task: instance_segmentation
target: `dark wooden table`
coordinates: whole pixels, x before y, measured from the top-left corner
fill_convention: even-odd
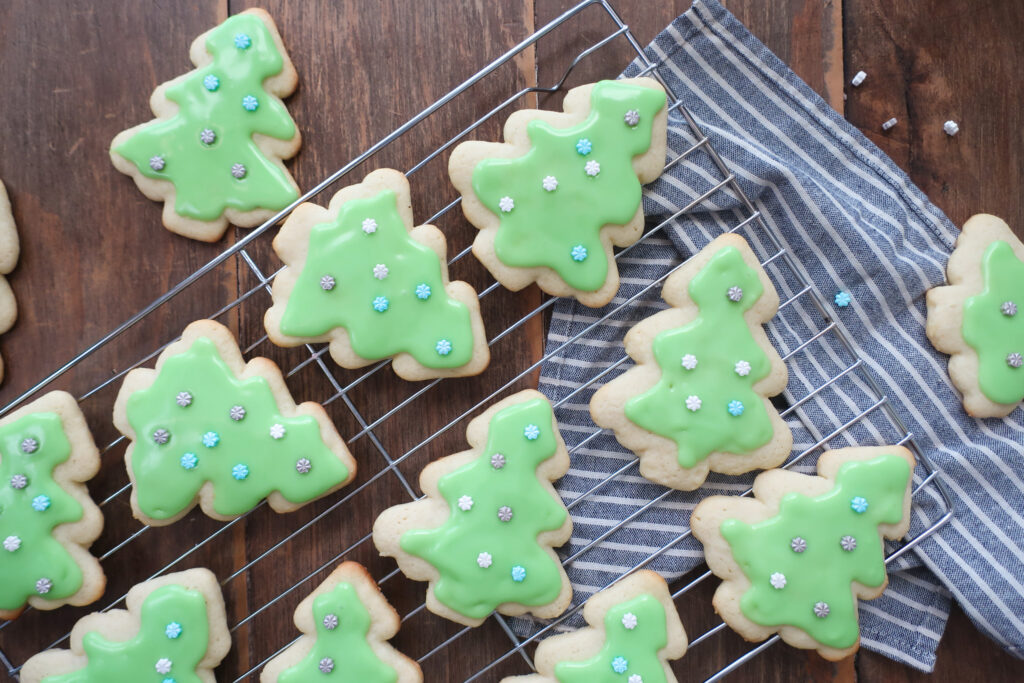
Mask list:
[[[8,367],[0,399],[3,406],[246,233],[238,230],[211,246],[179,238],[159,227],[159,206],[145,199],[107,160],[107,146],[116,132],[150,117],[147,101],[154,86],[189,69],[186,49],[196,34],[254,3],[247,0],[144,3],[85,0],[11,0],[0,5],[0,173],[11,195],[22,240],[22,259],[11,280],[20,305],[19,323],[0,343]],[[727,0],[727,6],[836,108],[894,158],[956,223],[981,210],[1002,216],[1019,231],[1024,227],[1024,122],[1020,104],[1024,99],[1024,6],[1015,0],[956,3],[940,0]],[[310,187],[572,4],[569,0],[413,3],[407,0],[269,1],[261,4],[275,17],[300,75],[300,90],[287,102],[304,135],[303,149],[290,166],[301,187]],[[230,681],[295,636],[290,611],[327,571],[316,571],[352,544],[350,558],[364,562],[379,579],[395,568],[363,541],[377,512],[410,496],[402,481],[413,482],[425,462],[463,447],[462,422],[429,447],[412,451],[400,465],[337,508],[341,493],[290,515],[276,516],[264,509],[227,528],[195,514],[170,527],[147,531],[123,547],[119,542],[138,530],[122,494],[104,505],[107,526],[97,545],[110,581],[106,596],[92,608],[29,613],[0,633],[0,647],[18,664],[60,635],[82,614],[112,602],[130,587],[220,529],[173,568],[207,565],[223,578],[233,627],[299,579],[311,580],[239,626],[221,677]],[[518,87],[556,81],[576,48],[607,33],[607,21],[592,11],[572,31],[546,39],[352,174],[353,181],[378,166],[407,169],[439,143]],[[486,374],[430,396],[351,446],[362,467],[356,484],[368,481],[388,463],[383,453],[406,453],[429,434],[532,362],[542,349],[543,319],[537,315],[494,348],[495,361]],[[174,337],[185,323],[217,310],[260,283],[243,261],[233,257],[138,326],[51,385],[82,394]],[[923,681],[929,678],[867,651],[835,665],[780,645],[740,668],[732,681]],[[1020,680],[1024,667],[975,630],[961,612],[954,611],[932,681]],[[507,650],[509,640],[492,619],[425,663],[428,680],[457,680]],[[328,406],[342,434],[359,434],[361,417],[370,422],[414,390],[385,370]],[[726,632],[703,644],[675,666],[681,680],[701,680],[750,647]],[[688,7],[688,0],[649,2],[621,0],[615,4],[642,44]],[[288,380],[298,399],[324,400],[358,375],[309,362]],[[454,198],[441,160],[417,172],[413,182],[416,219],[422,221]],[[395,644],[419,657],[458,628],[422,612],[408,619]],[[489,331],[505,328],[542,301],[534,289],[514,295],[498,289],[484,308]],[[260,290],[222,317],[247,345],[259,341],[266,294]],[[109,418],[117,381],[82,402],[101,447],[116,437]],[[708,603],[715,581],[708,581],[681,602],[683,622],[694,636],[716,623]],[[616,74],[631,58],[626,45],[616,45],[579,67],[570,85]],[[90,487],[95,498],[106,499],[124,486],[123,447],[105,453],[103,470]],[[422,602],[422,587],[397,576],[384,588],[402,615]],[[470,243],[472,232],[454,211],[441,221],[452,254]],[[308,356],[304,350],[279,351],[264,341],[252,350],[291,368]],[[464,258],[452,273],[480,288],[490,282],[478,264]],[[264,273],[278,267],[265,238],[247,250]],[[526,672],[525,662],[514,656],[487,677]],[[945,119],[958,120],[962,132],[951,141],[941,130]],[[312,528],[279,548],[274,544],[313,519]],[[861,89],[845,85],[861,68],[870,75]],[[497,137],[498,119],[481,128],[480,137]],[[884,133],[881,123],[892,116],[900,122]],[[534,385],[532,372],[511,388]]]

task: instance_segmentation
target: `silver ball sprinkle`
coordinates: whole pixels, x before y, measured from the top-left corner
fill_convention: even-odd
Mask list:
[[[1024,363],[1024,356],[1018,352],[1014,352],[1007,355],[1006,360],[1008,366],[1012,368],[1020,368]]]
[[[22,440],[20,447],[22,451],[27,454],[31,454],[37,451],[39,446],[38,441],[33,438],[29,437]]]
[[[632,109],[625,112],[624,119],[625,123],[631,127],[635,127],[639,123],[640,119],[640,115],[638,110]]]
[[[320,280],[320,287],[325,291],[330,291],[334,289],[336,285],[336,282],[334,277],[330,275],[323,275]]]
[[[210,145],[214,143],[216,139],[216,133],[212,129],[206,128],[201,131],[199,137],[201,142],[206,145]]]
[[[155,443],[162,445],[168,443],[170,437],[170,433],[165,429],[161,428],[153,432],[152,437]]]
[[[243,179],[247,174],[247,170],[245,166],[240,163],[235,163],[231,168],[231,174],[234,178],[239,179]]]
[[[1002,303],[1000,309],[1003,315],[1010,317],[1016,316],[1017,312],[1017,306],[1015,302],[1011,301],[1007,301]]]
[[[229,411],[229,417],[234,421],[241,421],[246,416],[246,411],[244,407],[240,405],[234,405]]]
[[[157,172],[162,171],[165,167],[166,163],[164,157],[161,155],[155,155],[149,159],[149,166],[152,170]]]
[[[11,487],[17,490],[23,489],[28,485],[28,480],[26,476],[22,474],[16,474],[11,477],[10,482]]]
[[[328,674],[332,672],[334,668],[334,663],[333,659],[329,657],[325,657],[319,661],[318,667],[321,672],[325,674]]]
[[[188,407],[192,402],[193,398],[191,394],[186,391],[181,391],[176,396],[176,402],[178,406],[183,407]]]
[[[815,604],[813,610],[816,617],[823,619],[829,615],[830,611],[829,605],[826,602],[820,601]]]
[[[330,613],[325,615],[323,619],[323,623],[324,627],[328,630],[334,630],[338,626],[339,622],[337,615]]]
[[[506,463],[506,459],[504,455],[499,453],[496,453],[491,456],[490,462],[492,467],[499,470],[503,468]]]
[[[805,540],[801,537],[794,537],[791,541],[790,546],[793,551],[797,553],[803,553],[807,548],[807,544]]]
[[[306,474],[311,470],[312,466],[310,460],[306,458],[301,458],[296,462],[295,467],[296,471],[301,474]]]
[[[49,593],[53,585],[51,580],[45,577],[37,580],[35,584],[35,589],[38,594],[43,595]]]
[[[504,522],[508,522],[512,520],[513,514],[512,509],[508,506],[501,506],[498,511],[498,517],[500,521]]]
[[[740,302],[743,297],[743,289],[737,286],[733,286],[728,289],[727,294],[730,301],[736,302]]]
[[[841,538],[840,543],[841,546],[844,551],[850,552],[856,549],[857,542],[854,536],[846,535]]]

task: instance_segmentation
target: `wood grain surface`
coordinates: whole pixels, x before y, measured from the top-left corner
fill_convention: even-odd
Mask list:
[[[240,229],[213,246],[178,237],[160,227],[160,210],[109,164],[106,150],[114,134],[151,117],[147,102],[153,87],[190,69],[186,51],[193,38],[231,14],[259,5],[273,14],[301,78],[298,92],[285,102],[303,132],[303,149],[288,165],[302,189],[309,189],[572,4],[569,0],[505,0],[494,2],[379,0],[208,0],[129,3],[89,0],[10,0],[0,4],[0,177],[7,183],[22,241],[22,259],[10,279],[19,302],[19,322],[0,342],[7,368],[0,403],[5,405],[248,232]],[[81,403],[101,448],[117,438],[109,417],[121,372],[174,338],[185,324],[245,298],[221,316],[254,355],[266,355],[281,364],[296,399],[323,401],[361,466],[353,486],[295,513],[277,516],[263,507],[235,524],[219,524],[195,512],[170,527],[145,530],[130,517],[121,443],[105,452],[103,472],[89,485],[108,522],[96,546],[109,577],[107,593],[94,607],[27,614],[0,630],[0,648],[15,665],[58,639],[80,615],[115,603],[127,589],[187,553],[171,570],[208,565],[223,581],[234,645],[217,679],[232,681],[297,636],[290,612],[346,552],[379,579],[391,574],[395,563],[377,557],[366,536],[378,511],[419,494],[416,478],[424,463],[464,447],[465,420],[453,421],[488,395],[536,385],[536,371],[523,372],[542,354],[544,319],[537,290],[488,292],[482,306],[490,338],[510,329],[492,348],[492,366],[479,378],[427,386],[401,382],[385,367],[365,379],[303,349],[279,350],[263,339],[262,316],[270,301],[261,279],[281,266],[269,247],[272,230],[249,245],[246,259],[232,256],[176,298],[50,385],[81,395],[110,380]],[[957,224],[980,210],[1001,215],[1019,230],[1024,226],[1024,126],[1021,120],[1024,8],[1014,0],[962,4],[938,0],[726,0],[727,7],[816,90],[893,157]],[[607,19],[594,8],[513,60],[350,173],[351,183],[380,166],[411,170],[415,221],[424,222],[456,198],[445,174],[446,154],[417,166],[441,142],[457,134],[515,90],[557,81],[576,52],[609,32]],[[998,681],[1024,678],[1024,669],[955,611],[931,678],[866,651],[836,665],[784,646],[774,646],[730,676],[741,681]],[[423,661],[428,681],[460,681],[509,649],[509,638],[493,618]],[[423,586],[394,575],[382,587],[405,620],[395,645],[419,658],[462,629],[421,610]],[[681,681],[702,680],[751,647],[726,630],[701,644],[674,667]],[[688,0],[614,2],[639,41],[645,44],[689,5]],[[569,86],[618,73],[633,56],[621,39],[579,64]],[[717,624],[709,602],[717,580],[708,580],[679,602],[684,624],[692,637]],[[474,232],[455,209],[437,220],[453,256],[471,243]],[[483,290],[494,281],[469,256],[452,265],[452,276]],[[526,661],[514,655],[481,680],[529,671]],[[508,107],[556,106],[560,98],[526,94]],[[504,112],[471,134],[495,140]],[[962,132],[953,139],[941,132],[946,118],[958,120]],[[861,68],[870,75],[859,89],[846,85]],[[901,122],[889,132],[879,126],[892,115]],[[425,437],[449,425],[443,436],[423,446]],[[317,198],[323,204],[344,180]]]

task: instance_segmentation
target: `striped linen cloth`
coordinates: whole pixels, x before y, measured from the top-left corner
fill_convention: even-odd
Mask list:
[[[892,161],[830,107],[714,0],[698,0],[646,49],[671,88],[697,120],[779,240],[827,300],[842,289],[852,294],[853,304],[830,312],[858,346],[863,362],[920,446],[936,465],[955,497],[956,518],[890,567],[890,586],[878,600],[860,602],[862,645],[920,670],[931,671],[953,597],[981,630],[1016,656],[1024,655],[1024,409],[1001,420],[974,420],[965,414],[947,376],[946,360],[925,338],[925,291],[944,282],[944,270],[957,230]],[[587,408],[594,389],[632,365],[624,359],[623,336],[632,325],[666,306],[659,297],[662,277],[714,237],[737,226],[748,214],[731,194],[721,190],[645,239],[618,261],[623,284],[613,303],[595,311],[563,298],[554,307],[540,388],[556,405],[561,430],[573,452],[572,469],[557,485],[576,522],[573,537],[565,550],[576,604],[655,554],[649,566],[671,580],[702,563],[702,546],[686,533],[692,507],[708,494],[740,494],[754,478],[712,475],[698,492],[669,491],[638,476],[635,457],[606,432],[596,432]],[[807,398],[786,418],[794,433],[794,457],[853,420],[827,447],[895,443],[902,436],[881,408],[855,419],[877,400],[858,370],[842,374],[856,359],[830,333],[799,349],[826,324],[781,257],[766,266],[785,306],[768,327],[769,338],[786,360],[790,376],[784,399],[790,404]],[[645,188],[644,205],[650,230],[714,187],[723,177],[704,151],[696,151]],[[928,527],[943,511],[932,484],[915,496],[911,537]],[[683,117],[674,111],[669,120],[669,159],[674,158],[695,143]],[[738,229],[764,260],[778,249],[754,220]],[[812,473],[820,447],[793,467]],[[534,632],[539,626],[521,618],[512,626],[520,633]],[[610,474],[625,468],[615,479],[592,490]],[[635,63],[623,75],[641,71]]]

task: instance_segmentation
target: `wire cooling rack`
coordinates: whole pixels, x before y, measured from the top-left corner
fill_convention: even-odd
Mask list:
[[[420,497],[401,467],[416,462],[415,473],[426,461],[457,450],[436,451],[444,434],[460,443],[467,419],[528,382],[542,362],[563,354],[571,343],[585,338],[603,322],[655,293],[681,263],[669,265],[659,278],[627,298],[618,297],[609,310],[570,339],[552,347],[540,359],[501,378],[463,398],[467,407],[445,423],[425,418],[441,398],[467,393],[465,380],[438,380],[412,385],[392,377],[386,361],[354,373],[344,373],[324,359],[325,344],[285,351],[271,347],[265,337],[241,342],[247,357],[257,350],[283,358],[288,379],[309,371],[322,375],[323,396],[296,396],[323,403],[337,423],[354,426],[348,442],[359,458],[360,478],[306,514],[274,515],[263,505],[224,525],[204,519],[196,510],[186,520],[205,532],[190,547],[173,549],[172,558],[159,560],[156,570],[129,577],[126,585],[190,566],[188,561],[252,524],[270,524],[279,532],[272,543],[220,575],[230,607],[238,579],[255,586],[270,575],[269,597],[256,600],[230,624],[236,649],[252,628],[275,628],[280,635],[279,650],[253,653],[229,673],[236,681],[255,680],[266,661],[292,643],[296,633],[289,630],[291,610],[341,560],[372,551],[371,534],[357,534],[341,547],[328,548],[314,565],[294,574],[278,570],[287,563],[290,544],[314,538],[335,521],[332,515],[372,498],[376,510]],[[610,27],[606,34],[570,58],[561,78],[550,86],[524,88],[509,95],[430,152],[405,172],[412,177],[430,164],[445,164],[448,149],[531,94],[563,91],[577,67],[615,44],[626,45],[643,66],[641,74],[659,78],[659,65],[650,61],[613,8],[604,0],[586,0],[547,24],[308,191],[296,202],[231,246],[128,320],[0,410],[4,415],[42,390],[53,388],[72,369],[105,362],[105,353],[138,323],[162,324],[173,301],[216,269],[233,266],[248,273],[254,284],[229,304],[206,314],[213,319],[245,314],[259,318],[269,304],[269,285],[279,269],[263,264],[257,246],[270,240],[269,230],[300,204],[316,196],[345,177],[392,145],[402,148],[408,141],[407,133],[554,32],[570,27],[583,11],[603,12]],[[677,95],[668,89],[669,105],[684,117],[694,143],[669,161],[666,168],[691,161],[699,154],[707,155],[720,175],[706,192],[646,232],[642,241],[617,253],[619,259],[719,192],[729,192],[743,205],[742,215],[725,231],[759,236],[751,242],[780,292],[787,294],[777,315],[784,316],[800,298],[817,312],[816,331],[781,356],[788,363],[816,344],[837,344],[848,360],[842,369],[804,396],[792,398],[782,417],[803,422],[811,434],[822,434],[799,407],[852,379],[869,388],[873,398],[789,462],[788,467],[804,459],[872,413],[881,412],[891,424],[896,441],[913,449],[925,474],[914,482],[915,506],[926,495],[942,509],[938,521],[888,554],[887,564],[904,554],[949,519],[953,505],[945,486],[900,420],[899,411],[883,394],[839,322],[832,319],[821,296],[764,221]],[[531,667],[530,647],[580,610],[578,604],[557,619],[536,627],[529,637],[518,637],[502,616],[490,618],[510,638],[510,648],[481,665],[466,656],[468,671],[448,671],[449,680],[497,680],[499,674],[524,673]],[[425,612],[422,584],[418,584],[417,605],[403,611],[403,623],[433,618],[419,633],[439,633],[441,638],[424,652],[408,653],[419,660],[432,680],[431,661],[448,648],[465,647],[474,629],[451,624]],[[51,642],[28,643],[17,656],[9,648],[24,617],[0,624],[0,659],[14,680],[28,654],[50,647],[67,647],[68,633],[62,632]],[[159,549],[150,529],[143,526],[97,551],[105,567],[115,556],[140,558]],[[540,332],[536,324],[557,299],[547,298],[527,314],[508,323],[488,341],[491,346]],[[151,362],[171,340],[126,367],[120,367],[80,396],[81,403],[108,399],[102,407],[109,414],[110,396],[128,370]],[[405,394],[374,414],[353,397],[361,385],[384,382],[403,386]],[[663,501],[672,491],[667,490],[565,558],[562,563],[569,566]],[[588,379],[555,404],[556,408],[600,384],[608,374],[630,362],[625,355],[609,367],[593,368]],[[129,485],[122,482],[99,501],[106,515],[126,514]],[[705,680],[718,681],[780,640],[775,636],[748,650]],[[630,461],[567,504],[571,510],[617,477],[629,476],[637,462]],[[413,433],[420,421],[428,425],[398,455],[387,446],[389,429]],[[394,583],[406,581],[389,559],[375,575],[390,598]],[[650,564],[690,535],[687,529],[614,580]],[[420,224],[459,220],[456,198]],[[85,612],[122,606],[124,590],[109,593]],[[673,599],[680,598],[712,575],[709,571],[674,589]],[[690,639],[690,651],[726,628],[720,623]],[[584,448],[602,432],[596,428],[569,450],[572,454]],[[101,450],[106,455],[124,447],[124,437],[115,438]],[[478,288],[483,301],[500,286],[494,281]],[[471,252],[466,245],[449,262],[455,265]],[[356,450],[360,445],[380,456],[375,462]],[[603,77],[613,77],[621,65],[612,64]],[[189,321],[172,318],[178,331]],[[522,658],[526,664],[508,665],[511,658]],[[379,486],[392,477],[390,490]]]

